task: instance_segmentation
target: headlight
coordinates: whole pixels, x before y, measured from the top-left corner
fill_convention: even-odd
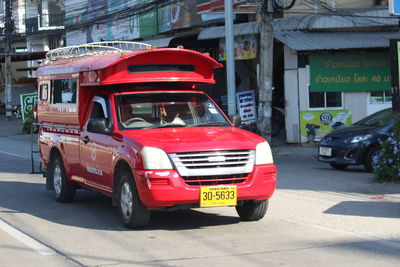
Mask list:
[[[141,152],[141,153],[144,169],[150,170],[157,169],[172,169],[172,166],[170,161],[166,153],[162,149],[153,147],[148,147],[144,146]]]
[[[368,134],[369,135],[364,135],[356,136],[351,139],[351,143],[357,143],[362,142],[367,140],[372,136]]]
[[[266,141],[258,144],[257,143],[255,156],[256,157],[255,161],[255,165],[267,164],[271,164],[273,163],[273,159],[271,150],[269,145]]]

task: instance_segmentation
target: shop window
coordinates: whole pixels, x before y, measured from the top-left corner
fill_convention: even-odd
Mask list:
[[[75,79],[63,79],[61,80],[55,80],[51,81],[52,93],[52,102],[53,104],[62,103],[76,103],[77,99],[77,80]]]
[[[343,107],[342,100],[342,92],[310,92],[309,95],[309,108],[341,108]]]
[[[23,53],[28,52],[27,47],[16,47],[15,49],[14,47],[14,52],[17,53]]]
[[[392,95],[391,91],[373,91],[375,92],[370,92],[370,102],[373,104],[388,104],[392,102]]]

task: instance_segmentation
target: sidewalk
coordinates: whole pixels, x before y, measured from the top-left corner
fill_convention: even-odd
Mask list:
[[[271,143],[271,147],[274,157],[289,156],[298,156],[315,157],[317,154],[317,144],[286,144],[285,137],[282,133],[282,135],[273,138]],[[4,115],[0,115],[0,137],[20,141],[25,142],[30,153],[31,134],[24,134],[22,131],[22,120],[14,117],[9,121]],[[37,139],[36,134],[33,137],[36,142]]]
[[[271,149],[274,157],[282,157],[286,156],[291,157],[291,156],[296,157],[317,157],[318,153],[318,145],[317,143],[311,144],[284,144],[274,145],[274,143],[272,143]]]
[[[30,143],[31,141],[31,135],[29,134],[24,134],[22,131],[22,119],[13,117],[11,117],[11,120],[8,120],[5,115],[0,115],[0,137],[2,137],[16,140],[25,141]]]

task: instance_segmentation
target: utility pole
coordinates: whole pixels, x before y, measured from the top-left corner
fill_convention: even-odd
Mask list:
[[[226,51],[226,60],[227,82],[227,87],[228,109],[228,115],[236,115],[236,96],[235,73],[235,67],[234,48],[233,41],[234,43],[233,24],[233,9],[232,0],[225,0],[225,29]]]
[[[400,40],[396,39],[391,39],[390,41],[390,45],[391,67],[391,77],[392,99],[392,111],[398,113],[400,110],[400,95],[399,80],[400,62],[399,58],[400,46]]]
[[[273,30],[272,1],[264,0],[261,17],[260,49],[260,60],[259,83],[259,92],[258,115],[258,129],[261,135],[270,142],[271,140],[271,136],[272,96],[273,70]]]
[[[12,19],[11,4],[11,0],[5,0],[5,66],[4,70],[5,80],[5,95],[6,113],[6,117],[9,121],[12,116],[12,67],[11,63],[12,43],[12,36],[13,28]]]

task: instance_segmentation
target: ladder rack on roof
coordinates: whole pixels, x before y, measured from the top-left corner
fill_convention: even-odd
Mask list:
[[[150,49],[152,46],[144,43],[136,42],[110,41],[106,41],[104,42],[97,42],[80,45],[74,46],[63,47],[52,50],[46,53],[46,59],[51,61],[59,59],[78,57],[92,55],[98,55],[114,53],[125,52],[132,52]]]

